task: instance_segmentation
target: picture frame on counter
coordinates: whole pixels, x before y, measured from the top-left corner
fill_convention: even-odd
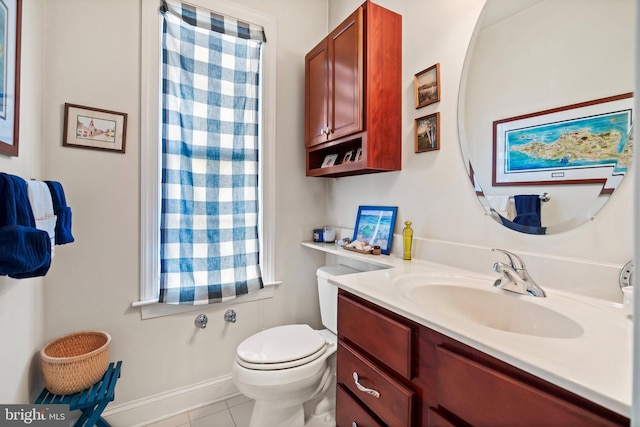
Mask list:
[[[397,212],[397,206],[359,206],[352,241],[358,241],[366,243],[371,246],[380,246],[382,254],[389,255],[391,248]]]

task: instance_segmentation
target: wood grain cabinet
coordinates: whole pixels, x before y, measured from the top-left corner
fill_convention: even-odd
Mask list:
[[[459,427],[480,426],[495,427],[568,426],[629,426],[629,419],[481,352],[340,289],[338,297],[338,333],[336,418],[338,427],[387,426]]]
[[[396,170],[401,169],[401,59],[401,16],[371,2],[367,1],[353,13],[305,56],[305,126],[306,172],[307,176],[335,177]],[[336,155],[337,159],[333,166],[321,167],[327,155]],[[360,158],[355,159],[359,149],[362,154]],[[351,153],[349,160],[345,161],[346,154]]]
[[[410,326],[384,315],[377,311],[343,295],[338,295],[339,340],[337,354],[337,383],[342,392],[353,396],[362,403],[363,407],[372,412],[371,417],[380,421],[382,425],[405,426],[413,426],[415,391],[407,384],[411,376],[413,337],[414,330]],[[338,420],[348,420],[348,416],[341,409],[337,411]],[[366,331],[378,331],[374,334],[362,332]],[[353,420],[345,426],[352,427]]]

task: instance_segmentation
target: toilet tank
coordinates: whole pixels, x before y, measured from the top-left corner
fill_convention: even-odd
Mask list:
[[[318,292],[322,323],[324,326],[335,334],[337,334],[337,299],[338,287],[328,282],[328,277],[356,273],[361,271],[342,265],[329,265],[318,268],[317,273]]]

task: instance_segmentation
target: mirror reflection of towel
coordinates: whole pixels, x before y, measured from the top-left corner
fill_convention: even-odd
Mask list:
[[[514,199],[516,210],[516,216],[513,221],[514,223],[532,227],[541,227],[541,201],[539,195],[515,195]]]

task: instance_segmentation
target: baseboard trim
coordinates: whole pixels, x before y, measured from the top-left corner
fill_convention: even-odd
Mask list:
[[[240,394],[232,379],[231,374],[183,387],[132,401],[109,406],[103,413],[103,418],[114,427],[137,427],[171,417],[184,412],[234,397]]]

